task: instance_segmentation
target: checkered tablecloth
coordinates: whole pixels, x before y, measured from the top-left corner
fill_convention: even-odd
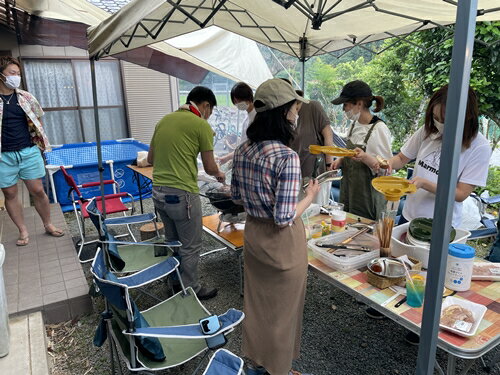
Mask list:
[[[462,298],[483,305],[488,309],[478,328],[476,335],[469,338],[459,336],[451,332],[440,329],[439,336],[441,347],[453,349],[454,355],[466,357],[487,351],[500,343],[500,282],[482,281],[472,281],[471,290],[456,293],[455,297]],[[379,289],[368,283],[366,270],[356,270],[344,273],[330,268],[317,259],[309,252],[309,264],[312,269],[322,274],[324,279],[330,279],[333,285],[344,286],[344,290],[353,295],[361,295],[380,305],[396,293],[390,289]],[[398,297],[384,307],[408,326],[420,327],[422,319],[423,308],[412,308],[405,303],[396,309],[394,305],[403,297]],[[326,216],[321,215],[311,219],[311,225],[325,220]],[[353,217],[349,217],[348,221],[352,222],[356,221]]]

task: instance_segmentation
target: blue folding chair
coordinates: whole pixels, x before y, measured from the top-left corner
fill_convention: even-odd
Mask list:
[[[202,375],[239,375],[243,374],[243,366],[244,364],[242,359],[231,352],[225,349],[218,349],[215,353],[211,358],[209,363]]]
[[[210,349],[218,349],[227,343],[226,335],[245,318],[243,312],[231,308],[224,314],[218,316],[210,314],[200,302],[192,288],[185,288],[180,277],[178,260],[173,257],[169,257],[163,261],[131,276],[118,277],[107,268],[103,252],[99,249],[92,264],[91,271],[96,287],[105,298],[106,308],[94,338],[94,345],[101,346],[110,337],[110,351],[113,375],[114,373],[114,353],[122,357],[131,372],[146,371],[158,371],[178,366],[205,352],[202,362]],[[170,275],[175,272],[181,283],[182,291],[146,310],[140,311],[129,293],[129,289],[145,285],[156,279]]]

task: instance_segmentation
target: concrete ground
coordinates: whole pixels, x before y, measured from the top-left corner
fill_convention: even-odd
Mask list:
[[[37,312],[26,315],[18,316],[11,318],[9,323],[10,329],[10,344],[9,353],[7,356],[0,358],[0,374],[5,375],[46,375],[50,374],[49,367],[49,362],[47,356],[45,330],[41,312]]]

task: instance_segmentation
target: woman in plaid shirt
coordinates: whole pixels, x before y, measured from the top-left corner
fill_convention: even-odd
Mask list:
[[[280,79],[270,79],[257,88],[254,104],[257,114],[247,131],[248,140],[235,150],[233,162],[232,189],[233,199],[242,203],[247,213],[244,238],[245,275],[244,280],[244,309],[246,317],[243,323],[243,353],[250,361],[247,375],[258,375],[268,373],[272,375],[300,374],[291,369],[292,360],[299,357],[302,320],[308,263],[304,225],[300,217],[304,210],[308,207],[319,190],[319,185],[315,180],[308,186],[304,200],[297,201],[301,184],[301,173],[299,156],[288,146],[294,137],[300,103],[308,101],[297,95],[290,84]]]

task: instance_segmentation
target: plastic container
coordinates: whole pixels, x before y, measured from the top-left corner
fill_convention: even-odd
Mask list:
[[[332,234],[318,239],[312,239],[308,241],[308,246],[312,251],[314,256],[322,262],[333,269],[345,272],[350,271],[364,267],[373,259],[378,258],[380,253],[379,248],[379,242],[377,237],[366,233],[359,236],[352,240],[349,244],[365,246],[376,249],[353,257],[339,257],[329,253],[327,248],[323,248],[315,245],[318,242],[333,243],[338,243],[342,241],[358,231],[356,228],[350,228],[344,232]]]
[[[406,223],[395,227],[393,229],[391,240],[391,252],[393,257],[398,257],[406,254],[421,261],[423,269],[428,267],[429,248],[407,244],[406,239],[409,223]],[[469,231],[458,228],[457,227],[455,239],[452,243],[466,243],[467,239],[471,234]]]
[[[452,305],[458,305],[471,311],[473,316],[474,322],[470,328],[467,332],[453,327],[446,326],[440,323],[440,327],[455,333],[461,336],[468,337],[474,336],[487,310],[487,307],[470,301],[450,296],[443,300],[442,305],[441,312],[441,316],[446,308]]]
[[[449,289],[456,291],[466,291],[470,289],[473,266],[475,253],[475,249],[465,244],[450,244],[448,250],[447,267],[445,277],[445,286]]]
[[[342,232],[345,230],[345,226],[347,218],[347,213],[344,211],[335,209],[331,211],[330,215],[332,219],[331,218],[332,230],[334,232]]]
[[[472,280],[498,281],[500,281],[500,263],[482,262],[475,262],[473,266]]]

